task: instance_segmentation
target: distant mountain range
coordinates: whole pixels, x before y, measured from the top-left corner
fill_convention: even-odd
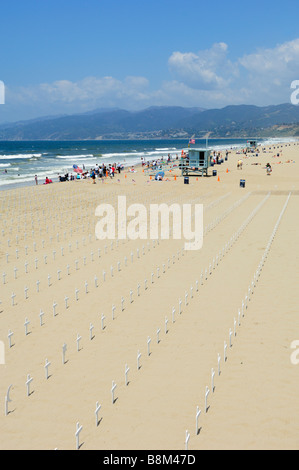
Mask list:
[[[0,125],[0,140],[24,141],[37,140],[89,140],[112,139],[183,138],[190,136],[202,138],[207,135],[211,138],[293,136],[299,136],[299,107],[291,104],[281,104],[281,105],[262,107],[247,105],[228,106],[221,109],[186,108],[172,106],[152,107],[139,111],[129,111],[121,109],[102,109],[80,114],[40,118],[32,120]]]

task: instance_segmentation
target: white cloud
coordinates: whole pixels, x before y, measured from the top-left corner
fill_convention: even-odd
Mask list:
[[[20,87],[17,88],[7,87],[7,105],[3,107],[2,122],[55,114],[70,114],[83,112],[103,107],[122,107],[126,109],[138,109],[143,106],[147,106],[151,104],[151,96],[148,90],[149,86],[149,82],[145,77],[135,76],[128,76],[123,81],[109,76],[105,77],[87,77],[82,80],[75,82],[68,80],[58,80],[51,83],[43,83],[36,86]]]
[[[49,114],[63,114],[81,112],[103,107],[118,107],[126,109],[139,109],[154,105],[169,105],[213,107],[219,108],[231,104],[246,104],[265,105],[289,102],[291,94],[290,85],[293,80],[299,80],[299,38],[270,48],[261,48],[232,61],[229,56],[229,49],[227,44],[223,42],[215,43],[208,49],[184,52],[176,51],[171,54],[168,60],[169,69],[173,77],[167,81],[162,81],[158,89],[152,89],[150,82],[145,76],[129,76],[121,80],[111,76],[97,77],[87,77],[79,81],[59,80],[49,83],[43,83],[36,86],[21,87],[13,89],[6,83],[6,105],[1,107],[3,121],[31,118]]]
[[[245,78],[245,85],[248,91],[249,99],[254,100],[263,105],[263,101],[268,100],[268,103],[276,104],[290,101],[290,85],[293,80],[299,79],[299,39],[295,39],[278,45],[273,48],[261,48],[255,52],[250,54],[246,54],[239,59],[239,63],[246,73]]]
[[[156,93],[153,94],[153,99],[166,105],[170,105],[174,104],[187,107],[219,108],[232,104],[243,104],[246,96],[246,91],[242,90],[236,94],[235,90],[229,88],[209,89],[203,89],[193,88],[182,82],[174,80],[172,81],[164,82]]]
[[[299,38],[276,46],[272,48],[261,48],[250,54],[246,54],[232,62],[229,58],[228,46],[224,43],[216,43],[210,49],[197,52],[174,52],[170,57],[168,62],[170,69],[174,74],[177,80],[172,83],[178,88],[177,81],[185,85],[181,88],[185,96],[194,96],[194,104],[212,108],[216,104],[220,107],[229,104],[248,104],[265,105],[289,102],[290,98],[290,85],[293,80],[299,79]],[[187,93],[186,87],[189,89]]]
[[[227,58],[228,52],[228,45],[222,42],[214,44],[210,49],[200,51],[196,53],[190,52],[184,53],[176,51],[170,57],[168,61],[170,69],[178,78],[182,79],[185,83],[194,88],[203,89],[210,89],[227,87],[231,83],[232,77],[237,76],[238,70],[236,66]]]
[[[263,48],[254,53],[244,55],[239,61],[241,65],[251,73],[269,77],[269,74],[276,76],[289,76],[290,73],[299,72],[298,62],[299,60],[299,39],[295,39],[295,40],[283,43],[271,49],[269,48]]]
[[[36,90],[37,94],[42,93],[44,96],[52,101],[56,101],[69,103],[74,102],[99,102],[116,97],[120,100],[129,96],[131,97],[144,92],[148,85],[148,80],[143,77],[127,77],[122,81],[109,76],[100,78],[94,77],[89,77],[77,82],[73,82],[66,80],[55,81],[54,83],[40,85]]]

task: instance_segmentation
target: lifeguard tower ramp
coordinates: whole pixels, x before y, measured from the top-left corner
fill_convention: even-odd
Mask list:
[[[210,158],[211,151],[207,149],[195,149],[193,148],[188,151],[189,156],[185,158],[181,157],[181,168],[182,176],[208,176],[208,169],[211,165],[211,156]]]

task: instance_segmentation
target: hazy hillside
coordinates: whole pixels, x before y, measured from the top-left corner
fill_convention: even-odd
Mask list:
[[[119,109],[106,109],[68,116],[49,117],[9,124],[0,126],[0,140],[88,140],[122,138],[151,138],[178,137],[184,135],[196,135],[200,137],[206,134],[215,137],[236,137],[250,135],[273,135],[273,132],[284,135],[295,135],[299,129],[299,107],[289,104],[275,106],[260,107],[247,105],[230,106],[220,109],[203,110],[202,108],[164,107],[151,107],[144,110],[135,112]]]
[[[194,114],[191,119],[186,119],[181,124],[186,128],[193,129],[197,131],[218,131],[225,130],[256,129],[269,128],[275,125],[286,124],[292,124],[299,123],[299,107],[289,104],[283,104],[276,106],[261,107],[246,105],[232,106],[228,106],[222,109],[213,109],[200,113]]]

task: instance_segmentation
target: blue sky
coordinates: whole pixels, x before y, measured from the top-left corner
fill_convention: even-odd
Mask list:
[[[231,104],[246,104],[265,105],[289,102],[291,81],[299,79],[299,61],[298,0],[286,0],[282,3],[265,0],[247,2],[231,0],[224,1],[174,0],[1,0],[1,16],[0,43],[1,47],[0,78],[5,84],[5,105],[0,105],[0,122],[13,121],[47,115],[81,112],[104,107],[118,107],[128,109],[142,109],[152,105],[200,106],[206,108],[219,108]]]

